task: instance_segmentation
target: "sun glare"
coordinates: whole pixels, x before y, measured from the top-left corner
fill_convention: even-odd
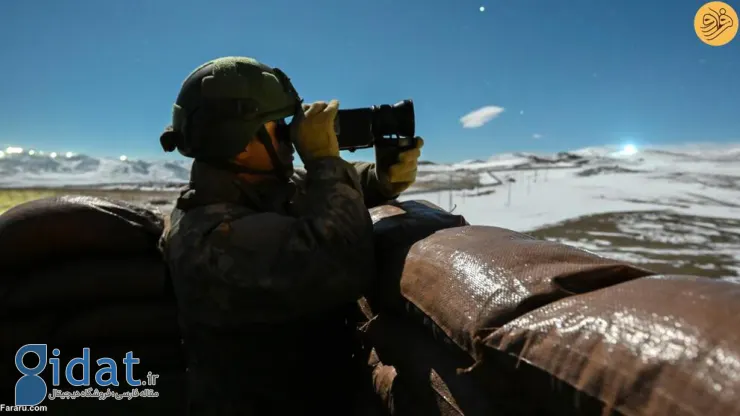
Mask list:
[[[634,145],[630,144],[624,146],[622,153],[626,155],[632,155],[636,153],[637,153],[637,149]]]

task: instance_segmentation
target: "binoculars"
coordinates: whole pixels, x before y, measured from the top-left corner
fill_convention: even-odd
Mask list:
[[[416,147],[415,130],[415,117],[413,101],[408,99],[392,105],[386,104],[362,108],[339,110],[335,120],[335,131],[337,135],[340,150],[348,150],[352,152],[358,149],[370,148],[374,146],[387,147],[395,147],[402,151]]]

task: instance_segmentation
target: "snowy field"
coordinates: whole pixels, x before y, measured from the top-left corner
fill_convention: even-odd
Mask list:
[[[528,231],[569,219],[591,214],[637,210],[641,211],[668,210],[691,215],[740,219],[740,145],[733,147],[713,149],[701,155],[690,153],[681,154],[649,151],[627,154],[607,148],[582,150],[570,154],[584,156],[585,163],[571,163],[571,167],[562,167],[567,162],[554,158],[552,163],[527,163],[515,157],[510,169],[496,159],[489,168],[484,164],[449,166],[424,166],[419,179],[422,188],[430,176],[435,183],[444,170],[448,177],[479,175],[479,186],[472,189],[443,190],[408,194],[401,199],[425,199],[466,216],[471,223],[504,227],[520,231]],[[486,188],[495,192],[478,196]]]
[[[704,145],[643,149],[626,149],[598,147],[551,155],[539,155],[522,153],[497,155],[487,160],[473,160],[455,164],[422,163],[416,185],[402,196],[401,200],[423,199],[465,216],[471,224],[498,226],[569,244],[607,256],[645,265],[663,273],[691,273],[715,277],[740,276],[740,145]],[[0,182],[6,188],[31,187],[35,189],[0,191],[0,211],[30,198],[68,192],[106,196],[137,202],[167,213],[176,194],[171,191],[173,183],[188,177],[181,164],[135,161],[96,161],[83,155],[52,162],[17,154],[15,160],[0,159],[0,170],[7,173]],[[71,191],[50,188],[56,185],[87,185],[88,189]]]
[[[442,167],[458,177],[475,173],[482,178],[474,189],[452,189],[406,195],[401,199],[424,199],[465,216],[471,224],[504,227],[572,245],[606,256],[645,265],[664,273],[682,272],[719,277],[740,275],[740,146],[687,147],[629,152],[620,149],[596,148],[572,152],[572,167],[567,167],[562,155],[547,162],[530,163],[519,157],[511,157],[512,166],[504,166],[498,157],[489,165],[481,163]],[[420,179],[420,187],[424,188],[425,176],[437,183],[440,170],[426,165]]]

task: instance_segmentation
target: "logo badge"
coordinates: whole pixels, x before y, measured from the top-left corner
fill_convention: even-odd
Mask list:
[[[730,6],[723,2],[715,1],[704,4],[697,12],[694,20],[695,32],[701,41],[711,46],[721,46],[726,44],[733,40],[738,31],[738,16],[735,10]]]

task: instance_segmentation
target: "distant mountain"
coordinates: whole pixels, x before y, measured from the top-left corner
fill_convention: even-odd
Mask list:
[[[186,160],[166,161],[127,160],[104,158],[97,158],[80,154],[74,155],[70,154],[12,153],[4,152],[0,158],[0,187],[16,187],[81,185],[130,184],[179,184],[188,182],[191,162]]]
[[[189,179],[191,160],[164,161],[160,160],[124,160],[109,158],[98,158],[82,154],[61,154],[28,152],[16,148],[13,152],[0,151],[0,187],[36,187],[89,186],[115,188],[161,189],[183,186]],[[486,159],[473,159],[451,164],[440,164],[429,161],[420,162],[419,171],[423,174],[458,171],[464,172],[561,168],[578,168],[585,165],[592,169],[583,175],[603,174],[631,169],[643,169],[646,164],[650,167],[670,166],[678,161],[697,162],[740,161],[740,145],[693,144],[644,149],[640,149],[636,152],[627,152],[622,148],[610,146],[594,147],[552,154],[538,154],[519,152],[494,155]]]
[[[464,165],[479,164],[484,163],[486,162],[480,159],[469,159],[456,163],[459,165]]]

